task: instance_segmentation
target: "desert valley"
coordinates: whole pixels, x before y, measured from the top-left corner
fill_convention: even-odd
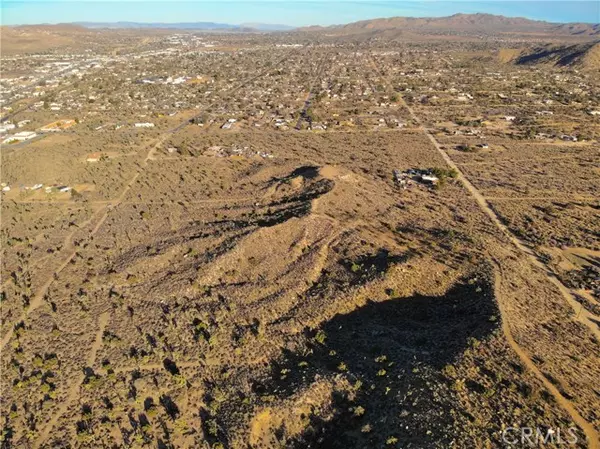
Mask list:
[[[1,448],[452,448],[559,447],[599,448],[600,416],[600,27],[588,24],[555,24],[480,14],[433,19],[380,19],[329,27],[309,27],[283,31],[153,28],[95,28],[76,25],[2,26],[1,180]]]

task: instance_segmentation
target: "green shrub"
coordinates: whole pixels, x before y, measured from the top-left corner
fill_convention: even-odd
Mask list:
[[[325,332],[321,330],[319,330],[314,337],[315,341],[321,344],[325,344],[326,339],[327,337]]]

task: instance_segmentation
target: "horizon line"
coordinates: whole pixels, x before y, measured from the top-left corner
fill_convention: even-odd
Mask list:
[[[397,15],[387,16],[343,22],[329,25],[322,25],[316,24],[295,26],[284,23],[255,21],[238,23],[233,23],[207,20],[189,21],[145,21],[127,20],[105,21],[82,20],[61,22],[18,23],[12,24],[0,24],[0,26],[15,27],[21,26],[64,25],[99,24],[110,24],[131,23],[145,25],[151,25],[162,24],[166,25],[189,24],[197,24],[201,23],[230,26],[258,25],[275,26],[284,26],[293,29],[309,27],[320,27],[325,28],[384,19],[402,18],[417,19],[439,19],[448,18],[460,15],[474,16],[479,15],[483,15],[513,19],[522,19],[534,22],[540,22],[554,24],[571,24],[580,23],[590,25],[600,25],[600,22],[571,21],[561,22],[531,18],[524,16],[509,16],[500,14],[480,13],[459,13],[449,15],[431,16]],[[60,1],[71,2],[76,0],[58,0]],[[190,1],[188,0],[174,0],[177,1]]]

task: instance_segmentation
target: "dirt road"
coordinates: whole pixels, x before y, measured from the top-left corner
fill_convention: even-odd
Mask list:
[[[572,308],[574,313],[574,319],[586,326],[600,340],[600,330],[594,320],[600,319],[586,310],[575,299],[567,287],[563,285],[555,275],[549,272],[547,268],[527,245],[510,232],[508,228],[502,223],[485,198],[473,184],[468,180],[460,169],[451,159],[428,129],[424,128],[420,120],[413,109],[401,98],[403,104],[442,157],[448,166],[457,171],[457,178],[473,197],[482,211],[489,217],[492,222],[517,248],[520,252],[524,253],[532,264],[543,271],[548,281],[555,285]],[[514,339],[503,303],[502,298],[498,295],[498,303],[502,317],[502,329],[508,343],[524,364],[543,384],[552,395],[559,405],[565,409],[576,424],[583,430],[588,440],[590,449],[599,449],[600,437],[594,426],[582,417],[571,401],[566,398],[538,368],[524,349]],[[495,275],[497,286],[502,283],[502,265],[495,261],[496,266]]]

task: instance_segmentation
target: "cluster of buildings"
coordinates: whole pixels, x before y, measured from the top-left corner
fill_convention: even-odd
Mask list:
[[[396,169],[392,171],[394,183],[405,190],[410,188],[415,185],[434,186],[438,185],[440,181],[439,177],[434,174],[430,169],[410,169],[403,171]]]
[[[589,73],[563,69],[559,74],[550,68],[534,66],[519,66],[497,63],[495,70],[483,72],[476,77],[472,76],[473,70],[466,56],[454,56],[450,53],[443,59],[434,57],[433,53],[422,49],[420,53],[405,51],[390,60],[396,60],[398,67],[409,65],[414,68],[409,72],[391,67],[387,70],[392,84],[413,106],[429,127],[447,135],[471,136],[485,138],[492,135],[520,139],[546,139],[557,141],[577,142],[598,140],[599,135],[593,120],[599,114],[600,94],[598,84]],[[593,126],[578,126],[587,123]],[[383,57],[379,62],[386,64]]]
[[[229,147],[215,146],[208,147],[203,154],[204,156],[219,157],[241,157],[250,158],[259,157],[265,159],[270,159],[274,158],[274,155],[270,153],[255,150],[250,147],[241,147],[233,145]]]
[[[408,45],[380,43],[376,46],[337,43],[308,47],[294,39],[273,35],[195,35],[191,33],[173,33],[159,38],[141,50],[127,53],[93,53],[6,58],[3,62],[6,70],[31,73],[27,76],[1,79],[0,87],[3,97],[1,106],[4,117],[27,102],[28,110],[22,113],[23,118],[37,116],[52,124],[18,133],[5,122],[0,129],[9,143],[33,139],[33,132],[52,132],[67,129],[76,118],[92,131],[117,130],[129,122],[135,128],[161,128],[166,121],[181,111],[197,111],[196,123],[204,128],[219,130],[246,129],[292,132],[298,130],[327,133],[343,130],[389,131],[416,126],[400,97],[416,108],[428,126],[448,135],[486,138],[490,135],[507,135],[527,139],[554,139],[573,142],[595,138],[583,129],[571,129],[563,124],[596,119],[600,114],[598,88],[587,75],[574,71],[557,74],[552,71],[499,65],[473,78],[471,67],[452,52],[442,54],[431,44]]]
[[[22,131],[11,135],[2,140],[3,145],[4,144],[9,144],[17,142],[20,142],[33,139],[33,138],[37,137],[38,133],[31,131]]]
[[[66,185],[56,184],[51,185],[44,188],[44,184],[40,183],[35,184],[30,186],[23,185],[19,186],[19,190],[23,192],[34,192],[43,190],[46,194],[59,193],[67,193],[72,191],[72,187]],[[13,189],[6,183],[4,182],[0,184],[1,191],[5,193],[9,192]]]

